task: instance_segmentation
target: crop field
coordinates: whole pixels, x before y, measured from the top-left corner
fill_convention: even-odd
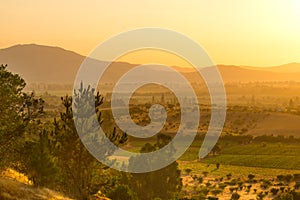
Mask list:
[[[295,170],[300,170],[300,145],[294,144],[278,144],[265,143],[261,144],[238,145],[234,144],[223,147],[221,151],[218,155],[209,156],[200,161],[208,164],[214,164],[219,163],[222,165],[248,166],[250,167],[273,168]],[[191,147],[179,160],[186,161],[193,161],[198,159],[197,154],[198,156],[199,147]]]

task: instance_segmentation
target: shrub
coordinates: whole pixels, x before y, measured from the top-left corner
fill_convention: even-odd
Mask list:
[[[249,173],[248,178],[249,180],[253,180],[255,176],[256,175],[250,174]]]
[[[240,197],[241,196],[237,193],[233,193],[231,196],[231,200],[238,200]]]
[[[232,176],[232,174],[230,173],[226,175],[227,179],[230,180]]]
[[[258,200],[263,200],[266,195],[265,194],[261,192],[261,193],[258,194],[257,197]]]
[[[283,193],[279,195],[273,200],[294,200],[293,195],[289,193]]]
[[[201,184],[203,181],[203,177],[199,176],[197,179],[199,184]]]
[[[279,189],[277,188],[273,188],[270,190],[273,195],[277,195],[277,194],[279,191]]]
[[[193,171],[189,168],[186,169],[184,169],[185,173],[188,175]]]
[[[221,193],[222,193],[222,190],[218,189],[214,189],[216,190],[212,190],[211,193],[215,196],[216,196]]]
[[[203,177],[207,177],[207,176],[209,172],[205,171],[204,171],[201,173],[205,176]]]

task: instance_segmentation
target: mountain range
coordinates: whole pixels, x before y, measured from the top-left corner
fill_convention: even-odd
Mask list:
[[[77,72],[81,64],[85,59],[86,57],[75,52],[63,49],[64,48],[39,45],[35,44],[26,44],[22,45],[16,45],[8,48],[0,49],[0,64],[7,64],[10,71],[20,74],[26,81],[28,83],[73,83]],[[224,81],[225,82],[232,82],[277,81],[300,81],[300,63],[290,63],[285,65],[269,67],[236,66],[232,65],[217,65]],[[113,62],[101,81],[106,82],[113,82],[117,80],[127,71],[137,65],[124,62]],[[188,68],[176,67],[172,67],[179,71],[192,81],[198,81],[194,71]],[[148,68],[144,74],[137,74],[135,78],[142,80],[143,76],[157,76],[156,69]],[[92,63],[96,66],[102,66],[108,62],[91,59]],[[167,76],[168,72],[163,70],[162,69],[158,75],[162,77]]]

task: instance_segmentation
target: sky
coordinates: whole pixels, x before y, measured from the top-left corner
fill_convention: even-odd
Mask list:
[[[181,0],[113,0],[109,1],[99,0],[5,0],[1,2],[0,23],[1,27],[0,36],[0,48],[5,48],[13,45],[33,43],[52,46],[57,46],[77,52],[83,55],[87,55],[100,43],[118,33],[142,27],[157,27],[170,29],[186,35],[195,41],[205,49],[215,63],[254,66],[274,66],[294,62],[300,62],[300,0],[294,0],[189,0],[185,1]],[[125,56],[121,59],[134,63],[141,63],[149,60],[149,56],[140,54],[137,56]],[[161,61],[171,65],[179,65],[183,64],[172,56],[163,55],[159,58],[165,60]]]

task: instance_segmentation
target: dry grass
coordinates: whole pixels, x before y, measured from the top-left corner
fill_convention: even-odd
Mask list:
[[[0,180],[0,199],[3,200],[69,200],[70,198],[65,197],[62,195],[46,188],[38,188],[34,187],[25,175],[17,172],[11,169],[7,169],[1,173]]]
[[[269,135],[273,134],[274,135],[289,135],[300,136],[299,129],[300,131],[300,116],[290,114],[278,113],[273,113],[264,119],[258,122],[257,121],[256,127],[249,131],[248,134],[253,135],[260,135],[264,134]]]

